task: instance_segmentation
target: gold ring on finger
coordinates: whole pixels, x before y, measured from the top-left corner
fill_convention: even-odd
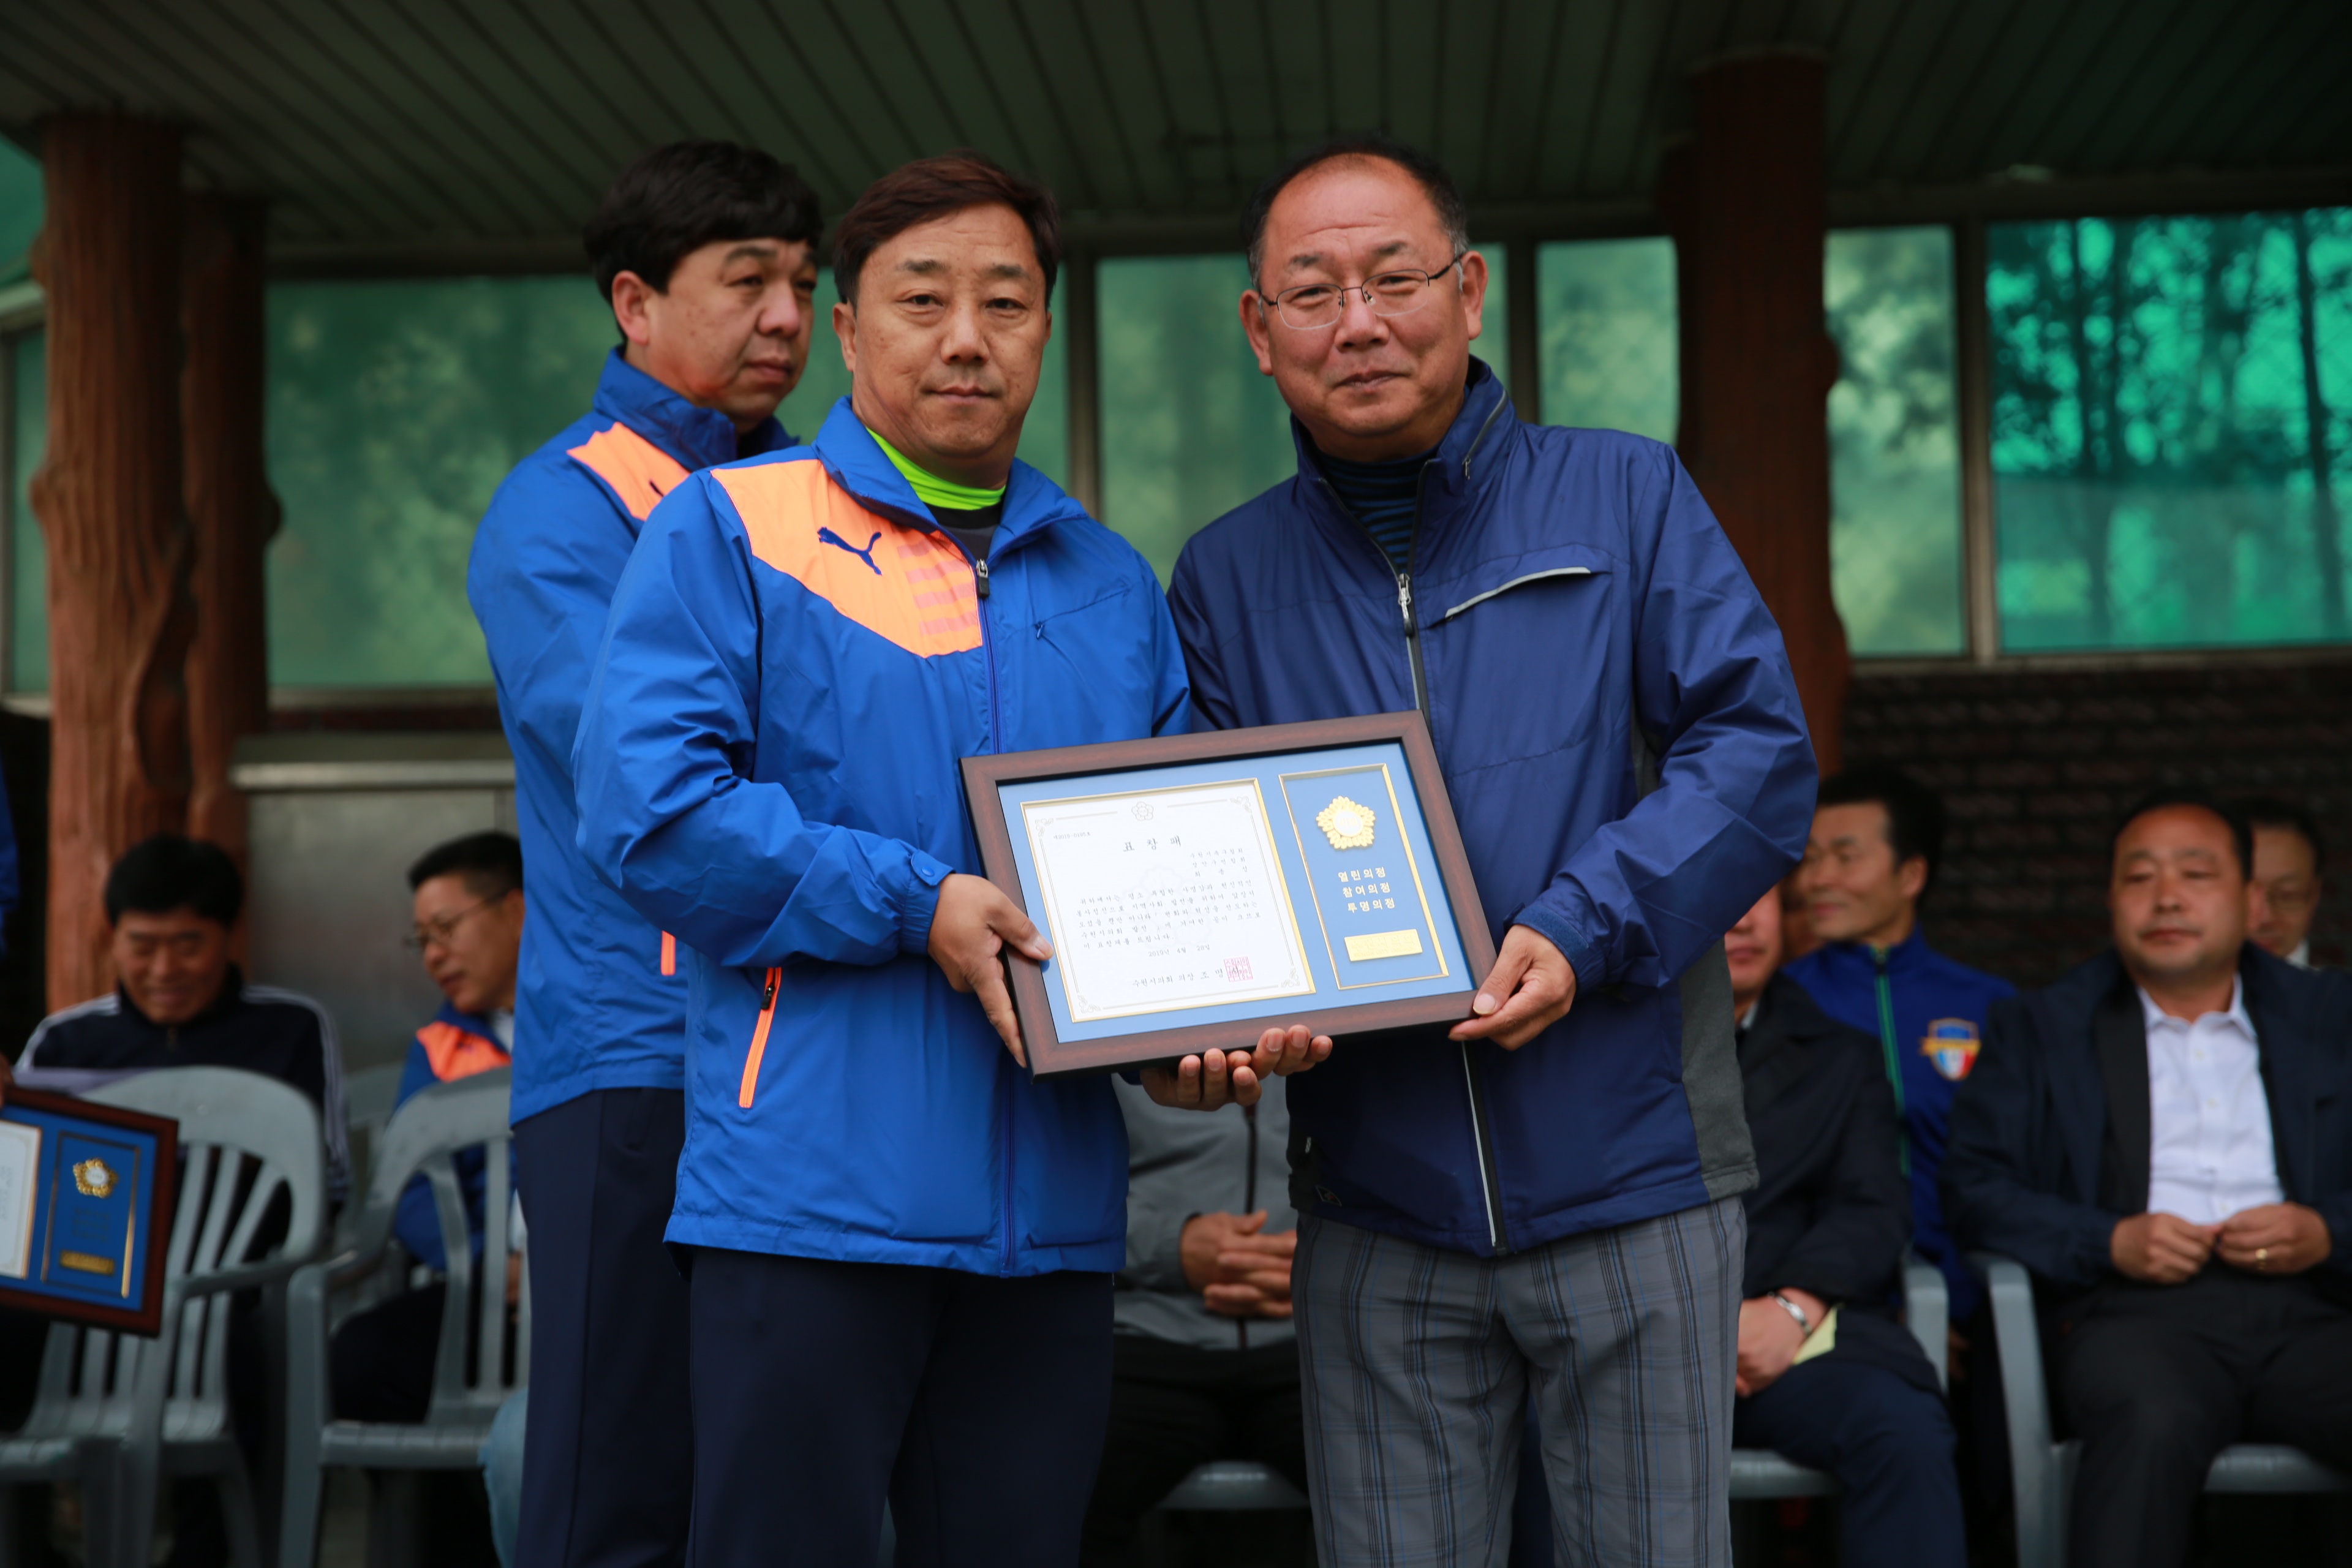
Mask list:
[[[2255,1256],[2255,1264],[2258,1270],[2266,1269],[2269,1253],[2267,1247],[2258,1247]]]

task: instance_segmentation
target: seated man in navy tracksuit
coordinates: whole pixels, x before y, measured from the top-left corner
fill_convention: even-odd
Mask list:
[[[246,892],[242,876],[230,854],[215,844],[163,833],[128,849],[110,870],[103,895],[117,985],[106,994],[52,1013],[34,1030],[16,1065],[24,1072],[58,1069],[124,1074],[164,1068],[199,1066],[234,1068],[277,1079],[303,1092],[320,1112],[330,1196],[341,1199],[348,1179],[341,1051],[332,1019],[316,1001],[293,992],[248,984],[231,954]]]
[[[487,831],[452,841],[429,851],[410,868],[415,946],[447,999],[434,1019],[415,1032],[397,1097],[402,1105],[427,1087],[509,1065],[524,900],[520,843],[510,834]],[[331,1353],[332,1404],[339,1419],[418,1422],[426,1414],[446,1289],[438,1279],[348,1320],[336,1332]],[[402,1192],[394,1231],[411,1257],[437,1274],[446,1269],[446,1258],[430,1185],[421,1173]],[[472,1246],[478,1257],[483,1237],[484,1165],[479,1151],[467,1151],[456,1161],[467,1201]],[[507,1294],[513,1300],[520,1280],[512,1258],[505,1267]]]

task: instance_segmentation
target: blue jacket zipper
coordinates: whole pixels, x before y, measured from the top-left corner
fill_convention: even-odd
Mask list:
[[[1427,723],[1434,744],[1433,704],[1430,696],[1412,594],[1410,561],[1417,542],[1425,503],[1427,479],[1439,459],[1425,464],[1417,482],[1413,528],[1408,542],[1408,567],[1399,571],[1375,539],[1351,513],[1328,481],[1318,473],[1317,477],[1340,513],[1357,522],[1358,531],[1395,579],[1399,609],[1408,652],[1413,699]],[[1512,1252],[1502,1216],[1498,1173],[1490,1126],[1485,1110],[1482,1076],[1470,1040],[1459,1042],[1482,1195],[1491,1247],[1496,1257]],[[1465,455],[1463,467],[1467,477],[1469,458]]]

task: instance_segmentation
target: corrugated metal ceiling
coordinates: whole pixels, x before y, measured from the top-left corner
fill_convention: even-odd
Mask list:
[[[910,156],[971,143],[1050,181],[1074,213],[1224,214],[1280,153],[1334,129],[1378,126],[1433,149],[1481,205],[1625,201],[1647,196],[1662,144],[1688,120],[1687,67],[1723,50],[1796,43],[1827,50],[1832,187],[1958,183],[2022,163],[2072,174],[2352,166],[2352,6],[2326,0],[12,0],[0,22],[0,126],[29,144],[44,113],[113,107],[186,124],[192,183],[273,197],[278,239],[297,246],[524,241],[570,236],[616,165],[647,144],[690,133],[753,141],[799,163],[835,213],[874,174]]]

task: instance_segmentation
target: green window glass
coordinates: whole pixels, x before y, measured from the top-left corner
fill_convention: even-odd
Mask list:
[[[1238,299],[1250,281],[1240,256],[1211,256],[1105,259],[1098,264],[1103,521],[1138,546],[1166,583],[1183,543],[1193,531],[1297,470],[1287,412],[1272,380],[1261,374],[1238,318]]]
[[[1992,450],[2002,649],[2012,652],[2214,647],[2344,641],[2347,636],[2346,568],[2339,512],[2352,409],[2352,208],[2313,211],[1993,225],[1989,233]]]
[[[16,336],[7,342],[7,373],[10,377],[10,453],[14,472],[9,478],[10,588],[7,690],[16,693],[46,693],[48,683],[48,648],[46,615],[47,563],[45,539],[30,505],[29,485],[46,447],[46,383],[45,334],[35,330]]]
[[[1840,351],[1843,372],[1828,400],[1832,458],[1833,593],[1855,657],[1958,655],[1966,652],[1964,553],[1958,426],[1955,301],[1950,230],[1933,226],[1832,232],[1828,240],[1823,289],[1829,325]]]
[[[41,226],[45,208],[42,168],[37,160],[13,143],[0,139],[0,289],[28,278],[27,252]]]
[[[278,285],[271,290],[268,444],[271,477],[286,518],[268,559],[272,681],[282,686],[399,686],[487,682],[488,663],[464,587],[474,528],[510,468],[586,410],[615,333],[608,308],[583,279],[538,279]],[[779,415],[795,436],[812,439],[848,382],[822,287],[807,370]],[[1059,350],[1048,355],[1023,454],[1059,479],[1066,468],[1066,405]]]
[[[1559,242],[1540,246],[1538,256],[1541,409],[1521,411],[1522,416],[1551,425],[1624,430],[1670,443],[1675,438],[1679,402],[1679,331],[1673,243],[1664,237],[1619,240]]]
[[[485,647],[465,595],[465,571],[474,530],[496,487],[513,466],[588,408],[604,353],[616,338],[608,310],[584,279],[553,278],[279,285],[269,291],[267,431],[270,479],[283,507],[283,525],[268,555],[271,680],[300,687],[487,683]]]
[[[1489,278],[1479,337],[1472,344],[1473,354],[1486,362],[1507,389],[1511,385],[1510,334],[1508,328],[1508,256],[1504,243],[1474,246],[1487,263]],[[1535,410],[1517,410],[1520,418],[1535,418]]]

